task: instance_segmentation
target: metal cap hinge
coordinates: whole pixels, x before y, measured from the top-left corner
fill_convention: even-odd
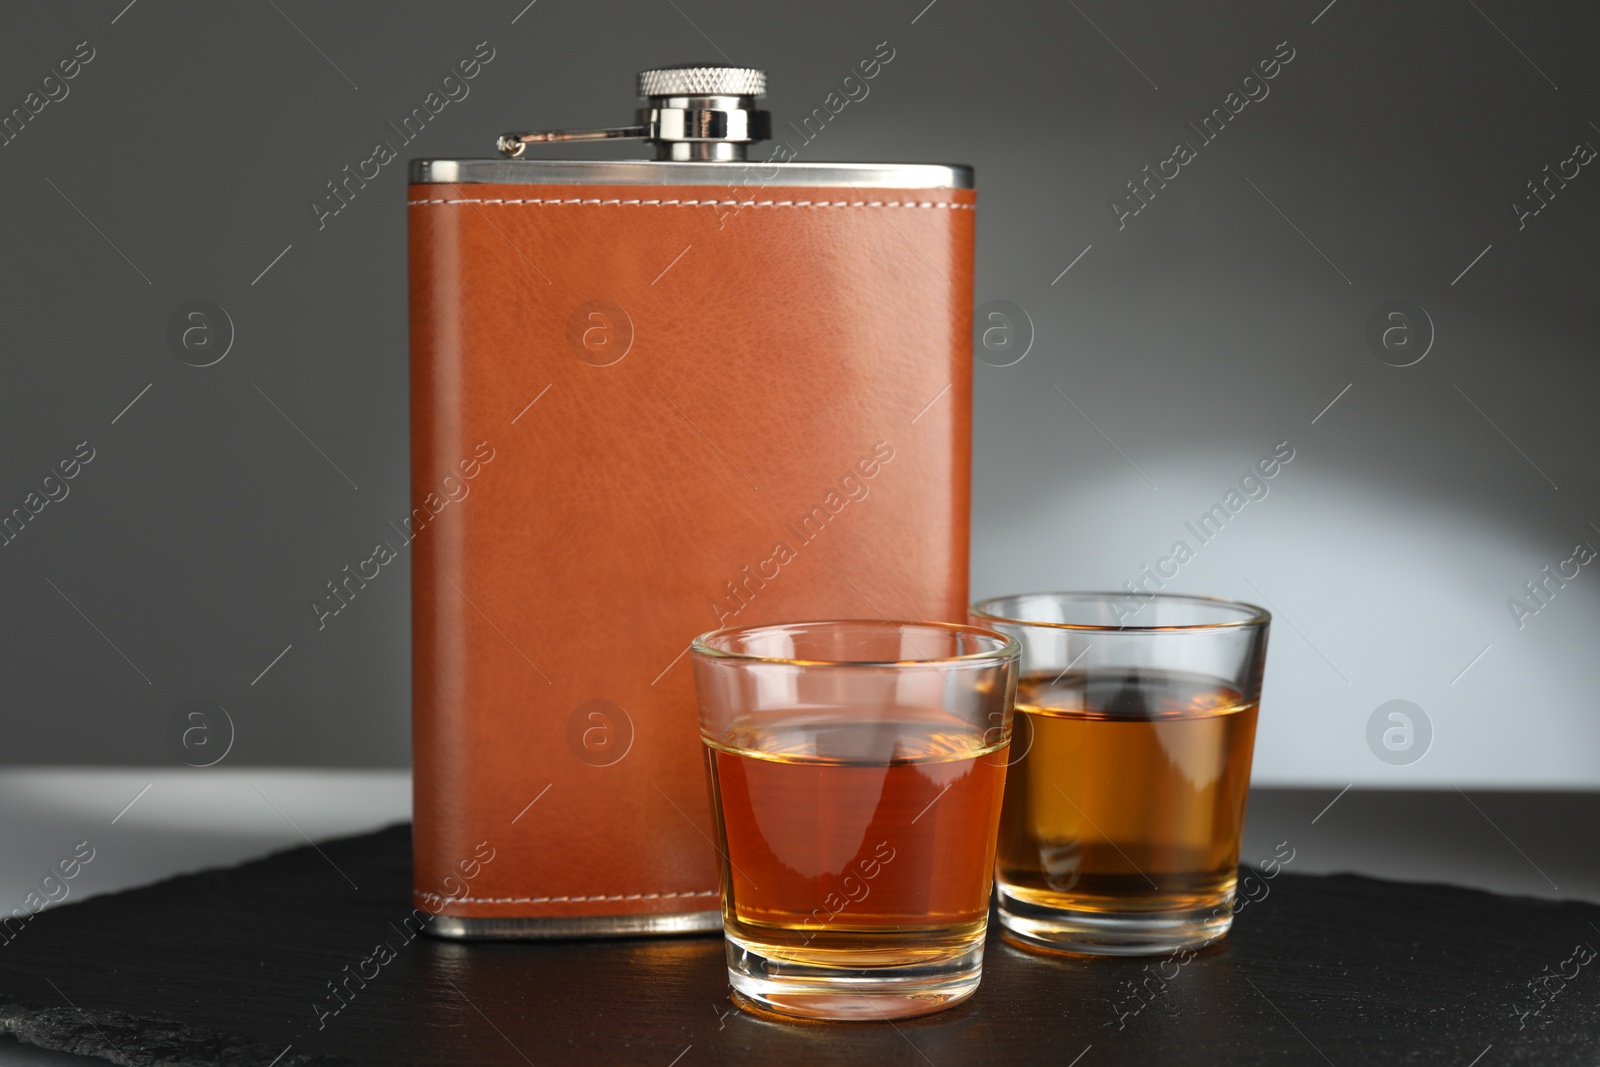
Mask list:
[[[770,138],[770,113],[756,107],[757,98],[766,94],[766,74],[758,69],[711,64],[691,64],[645,70],[638,75],[637,92],[648,104],[638,109],[634,125],[587,129],[553,130],[505,133],[498,138],[497,149],[508,158],[521,158],[528,144],[626,139],[653,142],[658,160],[695,161],[743,161],[749,144]]]

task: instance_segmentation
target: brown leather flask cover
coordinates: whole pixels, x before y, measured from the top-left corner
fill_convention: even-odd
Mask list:
[[[730,196],[726,185],[413,184],[409,189],[414,617],[415,904],[448,917],[548,919],[706,912],[719,906],[719,873],[687,644],[696,634],[723,626],[834,618],[965,619],[967,593],[974,192],[962,189],[788,187]]]

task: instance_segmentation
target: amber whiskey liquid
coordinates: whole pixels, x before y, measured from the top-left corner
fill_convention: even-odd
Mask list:
[[[1149,925],[1153,944],[1205,941],[1226,931],[1230,919],[1258,707],[1218,679],[1179,671],[1106,668],[1087,671],[1029,674],[1018,682],[1016,730],[997,851],[996,871],[1007,928],[1027,939],[1032,922],[1039,940],[1059,947],[1079,938],[1088,951],[1114,951],[1096,943],[1101,935],[1125,952],[1141,951],[1137,930]]]
[[[722,739],[706,741],[720,843],[725,851],[724,914],[731,968],[785,980],[786,1010],[805,1013],[805,1004],[791,993],[811,969],[834,976],[851,971],[870,982],[873,971],[890,968],[913,979],[919,967],[950,972],[957,983],[969,980],[951,961],[970,960],[970,986],[977,984],[991,888],[992,856],[1006,773],[1005,746],[986,746],[983,733],[945,712],[897,709],[886,719],[863,712],[860,721],[840,722],[806,710],[761,714],[758,726],[736,723]],[[901,1013],[880,996],[862,1006],[862,1018]],[[840,1010],[837,995],[830,997],[830,1011]]]

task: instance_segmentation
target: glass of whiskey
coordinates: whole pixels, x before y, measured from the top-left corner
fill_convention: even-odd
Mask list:
[[[1050,593],[1001,597],[974,604],[971,620],[1017,638],[1023,648],[1016,723],[996,857],[997,914],[1007,939],[1027,946],[1098,955],[1153,955],[1198,946],[1224,936],[1232,924],[1239,854],[1270,619],[1269,613],[1253,605],[1195,596],[1106,593]]]
[[[969,998],[980,980],[1020,649],[1013,638],[971,625],[873,620],[813,622],[725,629],[700,636],[691,648],[722,870],[722,899],[729,980],[737,996],[768,1010],[816,1019],[881,1020],[927,1014]]]

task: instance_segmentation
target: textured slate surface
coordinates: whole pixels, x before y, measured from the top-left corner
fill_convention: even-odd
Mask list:
[[[36,1044],[133,1064],[437,1064],[609,1063],[688,1067],[709,1063],[946,1064],[1048,1062],[1093,1067],[1117,1064],[1472,1064],[1592,1065],[1600,1061],[1600,960],[1572,952],[1579,943],[1600,947],[1600,907],[1506,897],[1450,887],[1393,883],[1353,876],[1261,875],[1226,944],[1181,965],[1153,960],[1091,960],[1024,953],[991,936],[983,987],[972,1001],[947,1013],[898,1024],[795,1024],[738,1010],[728,999],[719,938],[467,945],[405,937],[399,927],[408,910],[409,830],[398,827],[47,910],[0,951],[0,1028]],[[363,966],[381,941],[394,955],[336,1016],[317,1013],[335,1006],[325,984]]]

